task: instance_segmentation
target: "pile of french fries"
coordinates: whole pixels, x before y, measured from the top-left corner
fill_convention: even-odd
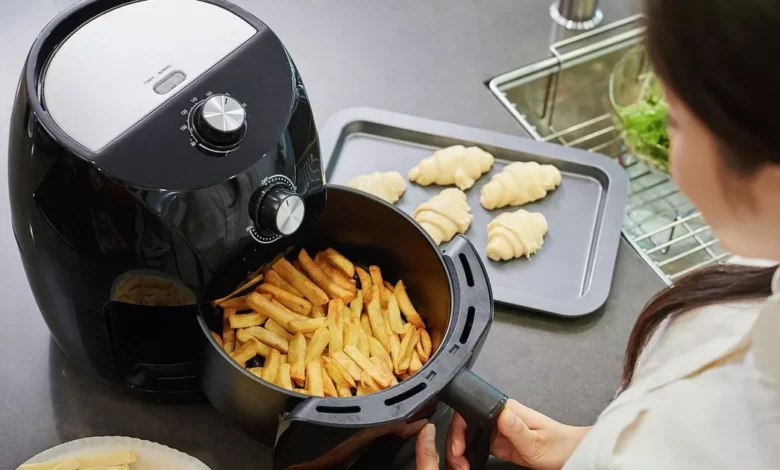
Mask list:
[[[101,454],[84,455],[32,464],[23,464],[16,470],[130,470],[134,468],[133,463],[136,462],[136,455],[133,450]]]
[[[265,274],[250,281],[257,284],[249,294],[229,297],[214,302],[223,309],[223,325],[221,334],[212,331],[213,338],[240,365],[262,379],[289,390],[314,396],[345,397],[374,393],[394,385],[415,373],[428,361],[432,353],[432,342],[423,320],[409,299],[404,283],[400,280],[394,285],[384,280],[379,266],[358,267],[334,249],[328,248],[312,257],[305,249],[300,250],[294,263],[282,258]],[[263,356],[262,367],[251,367],[257,362],[256,356]],[[245,284],[239,291],[243,292],[249,287]]]

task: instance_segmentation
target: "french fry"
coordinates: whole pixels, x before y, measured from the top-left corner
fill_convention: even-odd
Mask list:
[[[302,293],[288,282],[281,277],[275,270],[271,269],[266,274],[265,282],[274,285],[286,291],[299,297],[304,297]]]
[[[305,334],[308,333],[312,333],[323,327],[327,326],[327,320],[324,316],[319,318],[313,318],[305,320],[294,320],[289,323],[289,328],[292,332],[296,333],[300,332]]]
[[[215,332],[211,331],[211,334],[214,339],[217,343],[221,349],[224,349],[224,345],[221,336]]]
[[[353,278],[355,274],[355,268],[354,264],[341,254],[332,248],[327,248],[323,253],[324,257],[334,266],[343,272],[348,278]]]
[[[419,329],[420,337],[420,343],[424,353],[426,356],[430,357],[433,351],[431,338],[427,330],[423,328]]]
[[[290,347],[288,355],[288,360],[291,366],[290,375],[293,380],[299,385],[303,385],[305,382],[305,358],[307,346],[307,342],[302,333],[297,333],[290,342]]]
[[[384,317],[381,311],[380,301],[378,291],[378,286],[372,286],[373,290],[372,298],[367,307],[369,321],[372,333],[372,336],[379,340],[382,345],[388,350],[390,346],[389,339],[389,335],[385,328]]]
[[[267,316],[259,312],[255,311],[256,312],[241,314],[234,314],[230,315],[229,320],[230,326],[235,329],[244,328],[261,325],[267,320]]]
[[[285,306],[275,299],[271,299],[271,303],[281,310],[287,313],[287,314],[291,320],[306,320],[311,317],[294,312]],[[266,295],[265,293],[261,295]]]
[[[266,322],[264,326],[266,329],[274,333],[283,338],[289,342],[292,338],[294,336],[285,329],[285,328],[281,326],[272,319],[269,318]]]
[[[350,302],[354,297],[354,293],[342,288],[328,277],[313,261],[305,249],[301,249],[298,254],[298,260],[302,269],[309,277],[312,281],[329,295],[334,298],[338,298],[346,302]]]
[[[277,272],[282,278],[303,294],[303,296],[307,299],[314,305],[323,305],[327,303],[329,299],[327,294],[311,280],[307,277],[292,264],[283,257],[273,266],[273,270]]]
[[[393,370],[391,365],[388,369],[387,364],[380,356],[372,356],[370,360],[378,367],[382,368],[386,372],[392,377],[390,384],[390,386],[398,384],[398,382],[393,374],[392,370]]]
[[[130,450],[110,453],[81,455],[65,460],[52,460],[44,462],[29,464],[24,464],[18,467],[17,470],[73,470],[77,469],[94,470],[125,470],[129,468],[129,465],[136,461],[136,455],[134,451]]]
[[[368,336],[362,327],[358,329],[359,337],[358,348],[364,355],[368,356],[370,355],[370,351],[369,338],[372,336]]]
[[[293,390],[293,387],[290,374],[291,368],[291,364],[282,362],[279,367],[279,370],[275,381],[276,385],[277,385],[288,390]]]
[[[420,339],[415,348],[416,351],[422,364],[427,363],[430,357],[432,350],[430,337],[428,333],[425,329],[419,329]]]
[[[392,332],[399,335],[403,334],[404,330],[404,323],[402,319],[399,305],[395,294],[390,293],[388,300],[388,306],[387,310],[389,319],[390,327]]]
[[[320,362],[318,361],[324,350],[328,345],[330,337],[329,331],[327,327],[323,327],[317,330],[306,348],[305,357],[305,362],[307,365],[314,361]]]
[[[386,307],[381,309],[382,314],[384,327],[385,331],[388,335],[388,339],[389,339],[389,335],[391,335],[395,334],[392,329],[392,328],[389,315],[389,311]],[[388,344],[388,350],[389,348],[389,342]]]
[[[338,397],[338,393],[335,385],[333,380],[325,367],[321,367],[322,377],[322,382],[324,394],[327,397]]]
[[[247,361],[251,359],[257,355],[257,350],[256,341],[250,341],[243,344],[241,348],[237,349],[232,353],[230,354],[231,358],[241,365],[243,367],[245,367]]]
[[[344,289],[354,293],[357,289],[356,285],[353,279],[349,278],[342,272],[330,264],[323,255],[323,253],[318,253],[314,259],[315,264],[334,282]]]
[[[373,337],[369,339],[370,357],[379,357],[383,362],[386,366],[388,371],[392,373],[394,367],[393,362],[390,355],[384,347],[379,343],[380,342]]]
[[[388,291],[388,295],[393,293],[394,291],[394,286],[390,283],[388,281],[384,281],[384,285],[387,291]]]
[[[262,343],[283,353],[288,353],[289,349],[289,342],[280,336],[262,327],[250,327],[245,329],[251,335]]]
[[[235,343],[235,347],[234,351],[241,348],[243,346],[244,342],[238,336],[238,334],[236,334]]]
[[[294,388],[293,391],[299,393],[307,395],[310,395],[309,391],[303,388]]]
[[[406,349],[402,351],[398,366],[400,371],[407,371],[409,368],[411,359],[415,350],[415,348],[420,336],[418,330],[413,329],[411,336]],[[403,347],[403,341],[402,344]]]
[[[410,374],[414,374],[422,368],[422,363],[420,357],[415,349],[412,354],[408,371]]]
[[[347,370],[335,360],[324,355],[322,358],[324,366],[327,370],[337,387],[356,388],[356,382]]]
[[[367,394],[367,393],[363,387],[363,383],[359,383],[357,388],[355,396],[363,396]]]
[[[288,355],[286,354],[281,354],[281,364],[288,363]]]
[[[384,282],[380,268],[377,266],[373,265],[369,267],[369,273],[372,281],[372,285],[377,286],[377,291],[379,292],[381,305],[384,309],[388,304],[388,294],[384,287]]]
[[[419,361],[423,364],[427,363],[430,358],[426,355],[425,354],[421,341],[419,341],[416,346],[415,349],[415,353],[418,357]],[[422,331],[425,331],[421,329],[420,330],[420,334],[422,338]]]
[[[351,312],[350,316],[351,320],[359,322],[363,311],[363,298],[362,293],[359,289],[354,300],[349,304],[350,312]]]
[[[369,317],[368,317],[367,313],[363,313],[365,314],[362,314],[360,319],[361,325],[363,329],[368,336],[373,336],[373,333],[371,329]]]
[[[238,294],[262,281],[264,274],[260,274],[255,277],[251,279],[228,295],[220,299],[213,300],[211,305],[219,305],[234,297]]]
[[[288,323],[296,318],[291,312],[279,304],[275,304],[273,300],[269,300],[256,292],[252,292],[247,297],[247,301],[252,308],[254,310],[272,319],[281,326],[287,328]]]
[[[311,317],[314,318],[320,318],[325,317],[325,314],[324,309],[322,305],[313,305],[312,310]]]
[[[381,388],[385,388],[389,386],[392,380],[391,374],[376,366],[354,346],[348,346],[344,351],[357,365],[371,376]]]
[[[359,347],[360,341],[360,334],[363,328],[361,327],[349,322],[345,322],[344,327],[343,346],[354,345]],[[331,342],[331,348],[332,346],[332,340]]]
[[[411,341],[414,329],[413,325],[409,324],[405,324],[405,331],[403,335],[399,346],[397,355],[393,362],[394,364],[394,373],[398,375],[406,372],[407,368],[401,369],[401,362],[407,349],[408,349]],[[392,347],[391,350],[392,353]]]
[[[339,397],[351,397],[353,396],[352,391],[352,389],[348,387],[338,386],[337,384],[336,389]]]
[[[236,313],[235,309],[223,309],[223,324],[222,337],[224,349],[226,353],[231,354],[235,349],[235,331],[230,325],[229,317]]]
[[[271,294],[275,299],[290,310],[296,313],[308,316],[311,312],[312,304],[304,298],[291,293],[275,285],[267,283],[264,283],[257,286],[256,291],[258,292]]]
[[[330,335],[329,346],[329,352],[331,355],[335,352],[343,350],[344,342],[344,324],[342,316],[342,311],[344,307],[344,302],[340,299],[332,299],[328,305],[327,324]]]
[[[375,393],[383,389],[371,375],[368,371],[364,370],[361,375],[361,385],[363,388],[365,394]]]
[[[341,351],[334,354],[332,358],[342,366],[355,381],[360,381],[360,375],[362,370],[345,352]]]
[[[240,340],[241,344],[244,344],[248,342],[256,342],[255,346],[256,354],[267,358],[271,348],[263,343],[259,342],[254,336],[245,329],[239,329],[236,333],[237,339]]]
[[[249,309],[248,305],[246,301],[246,296],[239,296],[225,301],[219,304],[219,307],[224,308],[222,309],[229,308],[234,308],[238,311],[246,310]]]
[[[263,368],[262,379],[272,383],[276,380],[279,370],[281,363],[281,356],[279,352],[275,349],[271,349],[270,353],[266,358]]]
[[[401,341],[397,335],[393,335],[390,337],[391,343],[390,353],[393,365],[395,371],[395,364],[398,364],[400,357],[400,353]]]
[[[356,267],[356,272],[360,281],[360,287],[363,297],[363,301],[364,305],[368,305],[372,298],[373,291],[372,286],[372,281],[369,273],[362,268]]]
[[[306,388],[312,396],[325,396],[324,392],[323,383],[322,370],[319,358],[317,358],[313,361],[306,364]]]
[[[409,298],[402,280],[399,280],[395,287],[394,294],[398,302],[400,309],[408,322],[413,324],[417,328],[424,328],[424,323],[421,317],[412,304]]]

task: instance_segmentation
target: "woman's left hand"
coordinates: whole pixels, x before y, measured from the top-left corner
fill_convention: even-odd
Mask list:
[[[439,457],[436,448],[436,430],[434,425],[429,423],[422,429],[418,435],[416,443],[416,468],[419,470],[439,470]]]

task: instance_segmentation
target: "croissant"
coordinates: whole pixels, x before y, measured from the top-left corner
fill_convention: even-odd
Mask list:
[[[347,184],[347,186],[357,189],[376,196],[390,203],[395,203],[402,196],[406,189],[406,183],[401,174],[395,171],[385,172],[386,173],[374,172],[369,174],[359,175],[350,180]]]
[[[488,241],[486,251],[487,256],[492,260],[496,261],[507,260],[524,256],[529,257],[541,248],[543,244],[543,239],[548,229],[547,221],[541,213],[529,212],[523,209],[512,212],[504,212],[490,222],[487,226]]]
[[[434,240],[438,244],[451,240],[456,234],[465,232],[469,227],[473,217],[470,213],[470,208],[466,200],[466,194],[461,190],[454,188],[448,188],[443,190],[438,194],[422,204],[415,209],[412,216]]]
[[[481,189],[480,203],[484,208],[490,210],[507,206],[517,206],[540,199],[546,196],[547,192],[556,188],[561,182],[561,173],[554,165],[541,165],[536,162],[516,162],[508,165],[499,173],[493,176],[489,182]]]
[[[411,181],[423,186],[434,184],[441,185],[448,185],[455,184],[460,190],[465,190],[473,186],[476,180],[491,169],[495,158],[489,153],[477,147],[465,147],[461,145],[456,145],[438,150],[428,157],[424,159],[416,166],[410,170],[408,176]]]

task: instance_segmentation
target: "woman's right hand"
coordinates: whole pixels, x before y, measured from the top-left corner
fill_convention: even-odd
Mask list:
[[[561,468],[573,453],[581,440],[590,428],[570,426],[560,423],[513,400],[509,400],[499,416],[497,423],[497,432],[491,448],[492,456],[537,470],[556,470]],[[458,470],[468,470],[469,466],[464,454],[466,447],[466,424],[462,417],[456,414],[450,426],[445,447],[447,465]]]

